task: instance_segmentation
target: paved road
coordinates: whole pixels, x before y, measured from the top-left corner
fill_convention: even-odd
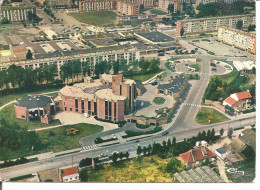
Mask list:
[[[256,120],[255,116],[252,114],[247,118],[237,119],[215,124],[205,125],[201,125],[197,124],[194,120],[197,113],[200,107],[193,105],[200,105],[202,97],[208,82],[210,76],[209,71],[209,63],[210,59],[214,59],[216,57],[205,55],[197,56],[202,59],[202,72],[201,79],[197,81],[192,85],[186,98],[185,103],[188,103],[194,106],[187,106],[182,104],[178,113],[175,117],[177,117],[173,125],[168,129],[169,133],[167,136],[161,136],[160,133],[147,138],[141,139],[139,143],[132,141],[123,141],[119,143],[121,144],[116,144],[104,147],[95,147],[95,148],[72,154],[49,159],[43,161],[39,161],[16,166],[0,169],[0,175],[3,180],[6,180],[12,177],[33,173],[40,171],[57,167],[63,167],[72,165],[72,161],[77,164],[82,158],[91,157],[95,157],[102,153],[110,154],[114,151],[129,151],[131,156],[135,156],[137,146],[147,146],[154,142],[161,142],[169,138],[176,137],[177,141],[181,141],[185,138],[189,138],[195,135],[204,130],[206,131],[213,128],[214,128],[217,133],[222,127],[226,131],[229,127],[237,128],[248,125],[255,124]],[[92,142],[88,141],[88,138],[84,138],[80,140],[80,144],[83,145],[93,143],[93,138],[96,136],[92,136]],[[106,135],[115,133],[124,130],[123,128],[119,128],[106,133]]]

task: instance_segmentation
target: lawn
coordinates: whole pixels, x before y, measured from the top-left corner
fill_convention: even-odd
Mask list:
[[[104,129],[102,128],[104,127],[95,125],[82,123],[80,124],[72,125],[68,125],[60,127],[47,130],[38,131],[36,132],[39,136],[40,139],[43,144],[41,150],[35,151],[28,150],[12,151],[4,149],[0,149],[0,160],[6,160],[18,158],[41,153],[48,152],[52,151],[55,152],[63,151],[80,147],[79,143],[79,139],[86,136],[92,135],[96,133],[100,132]],[[74,136],[67,136],[65,133],[66,129],[71,128],[73,127],[79,130],[79,134],[78,134]],[[55,135],[53,136],[49,135],[51,130]]]
[[[110,24],[114,24],[117,14],[111,11],[92,11],[94,12],[90,12],[72,13],[68,14],[73,17],[79,21],[80,22],[81,22],[94,25],[101,26]]]
[[[170,62],[166,62],[164,65],[167,69],[173,72],[175,72],[175,70],[174,69],[170,67]]]
[[[150,9],[150,13],[158,15],[165,15],[169,13],[156,9],[152,9],[151,11]]]
[[[195,68],[195,72],[199,72],[201,69],[200,65],[198,64],[190,64],[192,65],[188,65],[190,66],[188,67]]]
[[[15,103],[13,103],[7,106],[3,109],[0,112],[0,120],[3,119],[4,119],[8,122],[13,123],[17,123],[22,127],[26,127],[28,129],[42,128],[43,127],[56,125],[60,124],[60,122],[59,120],[55,120],[49,124],[43,124],[39,122],[41,121],[35,121],[27,122],[26,120],[18,119],[15,116],[15,109],[14,107]]]
[[[165,101],[165,99],[161,97],[155,97],[153,100],[154,103],[157,104],[163,104]]]
[[[45,89],[29,92],[31,93],[26,93],[12,94],[0,97],[0,107],[7,103],[16,99],[24,96],[30,94],[39,94],[49,92],[57,91],[61,88],[53,88],[49,89]]]
[[[165,77],[167,77],[167,72],[165,72],[160,75],[158,75],[158,79],[160,77],[161,80],[164,80]]]
[[[216,123],[217,123],[229,120],[228,118],[219,112],[212,108],[206,108],[202,107],[202,109],[201,107],[198,113],[197,112],[196,121],[197,123],[205,125],[208,124],[210,118],[211,121],[211,124]]]
[[[138,75],[134,75],[127,78],[130,78],[134,80],[138,80],[142,82],[146,81],[151,78],[155,76],[157,73],[152,73],[152,74]]]
[[[165,170],[168,161],[160,158],[156,156],[151,156],[147,157],[142,157],[134,158],[128,161],[120,161],[115,164],[111,163],[112,164],[106,164],[98,170],[89,169],[88,174],[88,181],[91,182],[174,182],[173,179],[169,173],[165,172]]]

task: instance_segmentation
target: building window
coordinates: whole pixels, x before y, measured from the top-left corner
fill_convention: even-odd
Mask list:
[[[94,115],[97,115],[97,102],[94,102]]]
[[[72,108],[70,108],[70,111],[72,111]]]
[[[67,107],[65,107],[65,111],[67,111]]]
[[[122,85],[120,83],[120,95],[122,95]]]

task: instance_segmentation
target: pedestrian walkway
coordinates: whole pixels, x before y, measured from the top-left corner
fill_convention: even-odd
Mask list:
[[[83,146],[81,151],[83,151],[86,150],[84,151],[94,149],[98,148],[97,145],[90,145],[86,146]]]
[[[201,107],[201,105],[189,103],[184,103],[184,106],[190,106],[197,107]]]

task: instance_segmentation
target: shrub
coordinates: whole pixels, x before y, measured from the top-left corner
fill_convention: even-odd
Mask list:
[[[159,127],[155,127],[153,130],[142,132],[131,131],[129,130],[125,131],[125,132],[127,135],[123,137],[123,138],[136,136],[148,134],[152,134],[158,132],[162,130],[162,127],[158,126]]]
[[[66,135],[70,136],[74,136],[78,134],[79,132],[79,130],[74,128],[70,128],[65,131]]]
[[[23,180],[22,179],[34,177],[34,175],[30,174],[26,174],[28,175],[17,176],[19,177],[10,178],[11,183],[13,181]]]

